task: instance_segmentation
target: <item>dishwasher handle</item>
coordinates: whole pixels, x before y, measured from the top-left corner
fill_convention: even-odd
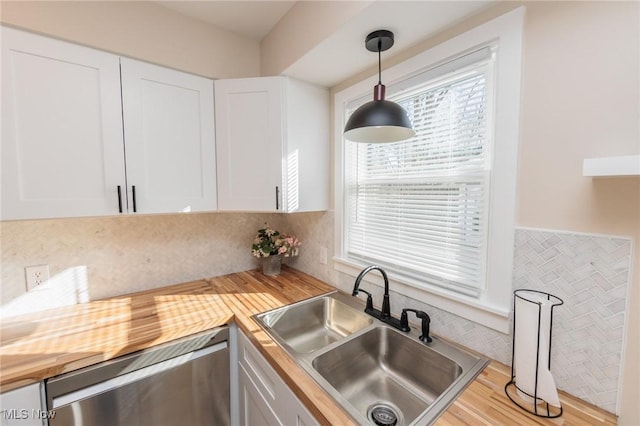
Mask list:
[[[160,368],[160,364],[164,365],[182,355],[192,355],[208,348],[215,347],[219,350],[226,348],[229,337],[228,325],[217,328],[162,344],[130,354],[126,355],[75,371],[63,374],[47,380],[45,386],[48,409],[53,409],[53,399],[57,400],[57,406],[61,406],[60,397],[71,394],[84,389],[95,389],[92,387],[114,379],[120,380],[124,377],[134,377],[147,367]],[[222,342],[224,346],[217,346]]]
[[[52,397],[52,404],[50,409],[54,409],[112,390],[166,371],[178,366],[218,351],[227,349],[228,345],[226,340],[224,342],[188,353],[150,365],[122,375],[108,379],[102,382],[62,395],[56,397]]]

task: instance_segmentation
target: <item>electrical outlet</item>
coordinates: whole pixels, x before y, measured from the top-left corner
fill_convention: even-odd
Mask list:
[[[320,263],[326,265],[328,260],[327,259],[327,247],[320,247],[320,255],[319,259]]]
[[[46,282],[49,278],[49,269],[48,265],[38,265],[25,268],[26,283],[27,291],[29,291]]]

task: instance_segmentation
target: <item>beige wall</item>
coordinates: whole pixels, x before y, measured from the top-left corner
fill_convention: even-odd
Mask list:
[[[384,65],[389,67],[507,11],[523,4],[527,6],[524,39],[524,53],[518,175],[517,226],[632,237],[637,245],[640,240],[640,177],[594,179],[582,176],[582,162],[584,158],[636,154],[640,153],[640,44],[639,2],[563,2],[505,2],[388,59]],[[636,248],[630,298],[625,363],[623,370],[623,384],[620,425],[640,425],[640,251]],[[375,70],[370,69],[332,88],[335,93],[371,75]]]
[[[635,2],[527,2],[525,30],[517,224],[522,226],[572,231],[631,236],[637,244],[640,239],[640,178],[590,179],[581,176],[582,159],[588,157],[640,153],[638,84],[639,66],[639,4]],[[225,239],[233,248],[233,252],[241,257],[250,231],[270,217],[260,215],[211,215],[162,216],[151,218],[114,218],[3,224],[2,246],[3,294],[6,282],[5,267],[15,267],[11,280],[22,280],[20,269],[49,255],[53,271],[61,271],[75,264],[95,265],[88,271],[108,285],[111,279],[136,283],[136,275],[149,273],[150,269],[143,252],[152,249],[154,262],[163,259],[162,246],[174,243],[187,247],[191,237],[202,261],[217,264],[216,268],[202,267],[201,274],[228,271],[222,267],[227,260],[219,252],[207,258],[206,250],[215,251],[219,244],[208,245],[205,240],[229,229],[246,231],[224,233]],[[259,75],[260,61],[256,45],[228,34],[222,38],[219,30],[190,19],[177,17],[158,6],[146,3],[55,3],[2,2],[2,21],[115,52],[209,76],[222,77]],[[640,250],[636,250],[624,371],[620,425],[640,425],[640,371]],[[315,241],[332,248],[331,214],[300,214],[280,217],[285,231],[289,227],[295,232],[306,232],[299,266],[331,282],[334,272],[316,261]],[[507,1],[384,61],[384,67],[391,66],[521,4]],[[300,53],[297,47],[281,57],[277,47],[284,35],[275,33],[262,43],[265,54],[271,55],[262,64],[267,73],[278,73],[291,64]],[[124,277],[110,270],[118,263],[118,249],[106,258],[101,247],[110,243],[135,259]],[[137,224],[146,229],[169,227],[174,230],[148,240],[145,233],[136,233]],[[376,70],[370,69],[333,88],[334,93],[372,74]],[[64,241],[53,256],[47,239]],[[175,282],[190,275],[185,269],[170,276]],[[31,237],[28,243],[21,242],[35,227],[41,237]],[[72,238],[76,225],[83,227],[81,238]],[[122,231],[137,236],[121,243]],[[21,260],[6,260],[13,250],[21,256]],[[252,263],[245,258],[233,267],[241,268]],[[190,258],[186,256],[173,263],[176,267]],[[101,295],[108,294],[108,288],[99,287]],[[234,53],[234,61],[222,60]]]
[[[322,41],[342,26],[351,18],[371,4],[371,0],[361,0],[357,1],[304,1],[296,3],[279,22],[277,26],[261,41],[261,74],[267,76],[274,75],[279,75]]]
[[[582,159],[591,157],[640,154],[640,65],[639,2],[554,2],[528,4],[524,50],[521,135],[518,181],[518,225],[523,226],[615,235],[631,236],[637,245],[640,240],[640,177],[626,178],[590,178],[582,176]],[[640,425],[640,302],[640,252],[636,247],[629,310],[620,424],[625,425]]]
[[[113,1],[1,1],[0,6],[0,21],[4,23],[119,54],[213,78],[251,77],[260,75],[260,61],[259,42],[236,35],[200,21],[176,13],[153,2]]]
[[[584,3],[560,2],[549,5],[531,5],[527,11],[525,47],[522,121],[518,189],[518,221],[521,225],[620,235],[638,235],[640,224],[640,180],[636,178],[614,179],[591,179],[582,176],[582,158],[635,154],[640,153],[639,116],[639,62],[638,3],[588,2]]]

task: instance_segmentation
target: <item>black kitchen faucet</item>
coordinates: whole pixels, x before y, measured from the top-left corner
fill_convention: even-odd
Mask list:
[[[353,290],[352,296],[357,296],[360,291],[367,295],[367,300],[365,310],[366,313],[399,330],[406,332],[411,331],[407,323],[402,324],[400,320],[391,316],[390,310],[389,291],[389,282],[386,272],[379,266],[372,265],[362,270],[356,279]],[[372,296],[369,292],[359,289],[360,284],[365,275],[373,270],[377,270],[381,273],[384,280],[384,293],[382,305],[382,309],[380,310],[373,308]]]

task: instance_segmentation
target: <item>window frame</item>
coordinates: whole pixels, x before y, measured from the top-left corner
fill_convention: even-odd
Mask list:
[[[483,82],[485,98],[482,119],[486,123],[483,130],[484,136],[483,153],[480,159],[458,165],[465,167],[449,169],[442,167],[439,162],[429,164],[430,169],[424,173],[414,173],[400,176],[392,174],[387,177],[374,177],[374,186],[388,184],[392,187],[397,185],[412,184],[424,185],[423,189],[439,187],[450,190],[455,189],[457,184],[462,185],[457,189],[470,188],[462,183],[478,186],[484,194],[479,212],[482,234],[488,227],[488,212],[489,204],[493,138],[492,131],[487,125],[493,123],[493,82],[495,78],[495,50],[496,46],[492,44],[471,52],[466,52],[441,66],[431,68],[421,75],[411,77],[408,85],[404,81],[399,89],[392,85],[387,88],[387,99],[401,103],[446,86],[454,87],[472,79],[480,78]],[[363,224],[354,223],[354,208],[358,201],[353,199],[353,191],[362,187],[365,192],[372,183],[365,177],[363,181],[359,180],[361,155],[367,156],[369,144],[359,144],[349,143],[344,145],[344,159],[345,181],[343,185],[345,192],[343,245],[345,257],[364,262],[370,261],[375,262],[376,254],[367,250],[363,252],[358,249],[362,247],[358,242],[363,235],[353,231],[363,226],[367,229],[366,220]],[[442,287],[451,291],[471,295],[483,291],[485,287],[485,261],[487,248],[486,239],[482,238],[481,245],[470,249],[476,254],[467,259],[473,262],[475,255],[478,262],[476,285],[464,281],[455,281],[433,272],[432,267],[437,267],[435,258],[426,259],[423,265],[411,261],[403,262],[401,257],[391,260],[393,255],[388,259],[380,260],[379,265],[384,267],[388,273],[392,272],[400,276],[419,277],[424,276],[425,283]],[[398,150],[401,157],[406,145],[401,142],[396,144],[381,144],[370,146],[374,150]],[[349,110],[355,110],[358,105],[354,105],[345,112],[345,119],[348,119]],[[443,273],[455,273],[461,269],[456,267]],[[414,140],[408,140],[409,146],[421,143]],[[402,200],[398,210],[403,211]],[[434,215],[430,218],[438,221]],[[434,240],[443,241],[434,236]],[[419,228],[415,232],[423,232]]]
[[[525,7],[520,7],[472,29],[385,70],[383,74],[385,84],[391,87],[449,59],[485,46],[497,45],[495,69],[497,77],[493,90],[494,102],[494,114],[493,127],[488,128],[493,134],[493,162],[489,203],[489,234],[487,243],[486,286],[479,297],[468,296],[439,287],[428,285],[408,277],[389,273],[392,291],[426,302],[436,307],[505,333],[509,332],[509,313],[511,309],[512,275],[515,226],[517,162],[518,155],[520,96],[523,27]],[[338,271],[355,277],[366,264],[346,256],[344,232],[345,179],[345,143],[342,133],[345,123],[345,110],[352,102],[370,94],[375,77],[373,76],[335,94],[334,101],[334,125],[335,241],[334,267]],[[364,279],[373,283],[382,284],[372,273]]]

